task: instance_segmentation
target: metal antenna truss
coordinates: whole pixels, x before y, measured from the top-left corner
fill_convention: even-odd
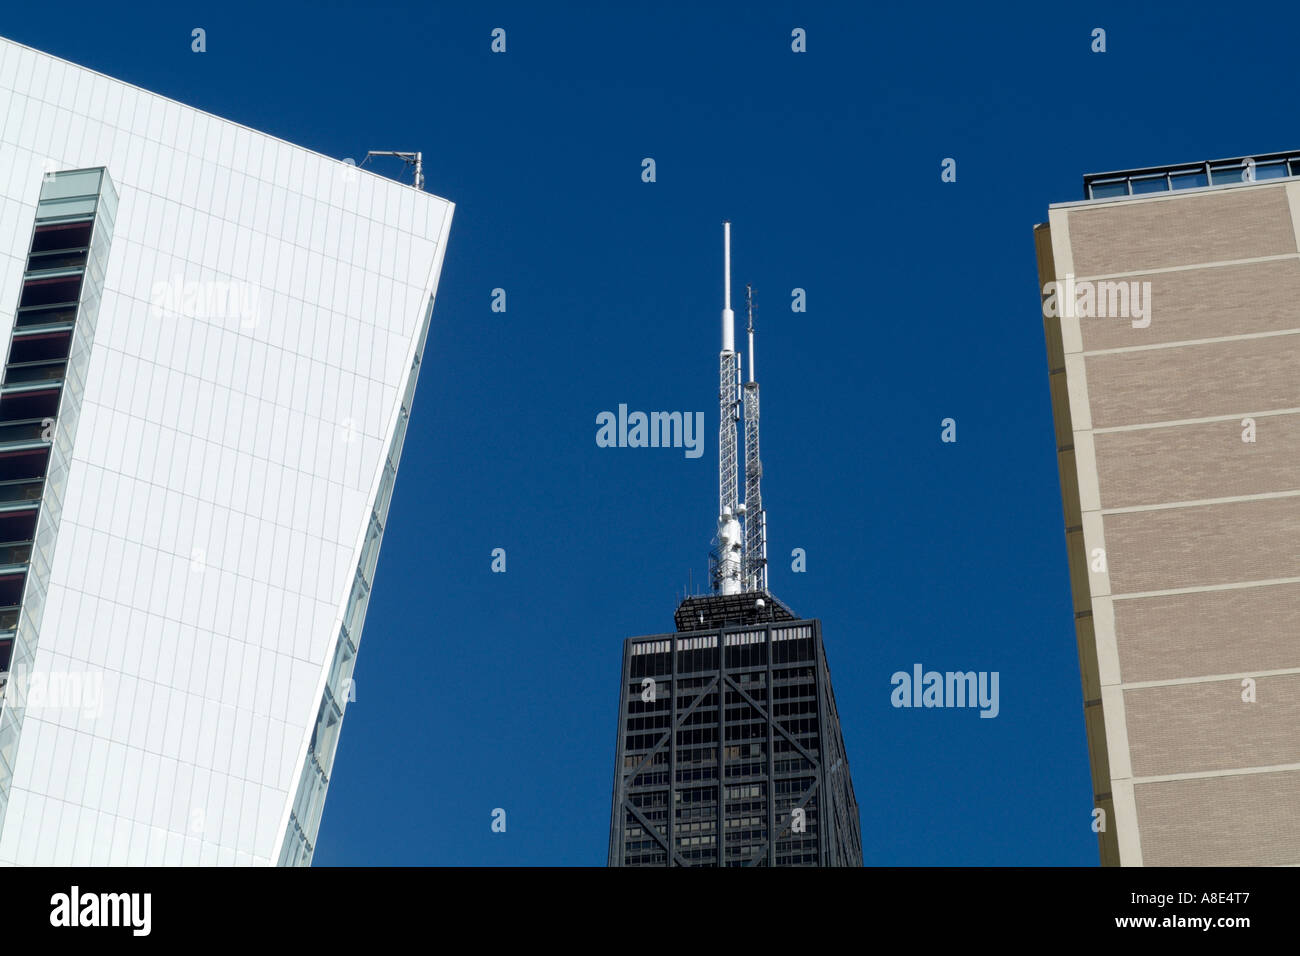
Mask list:
[[[719,372],[720,447],[719,452],[719,515],[736,515],[738,507],[738,465],[737,432],[738,404],[736,396],[737,354],[723,352],[720,358]]]
[[[719,357],[719,499],[717,534],[718,545],[711,568],[713,591],[723,594],[735,594],[742,590],[742,575],[744,532],[740,524],[741,510],[738,499],[739,488],[737,437],[737,426],[740,416],[740,357],[734,346],[734,313],[731,306],[730,267],[730,222],[724,222],[724,305],[721,318],[722,332],[722,347]]]
[[[372,157],[381,156],[390,156],[402,159],[406,165],[414,167],[414,188],[424,190],[424,178],[421,152],[385,151],[372,151],[368,152],[358,168],[363,167]]]
[[[719,489],[717,549],[710,554],[712,589],[717,594],[735,594],[752,591],[767,592],[767,529],[761,489],[760,420],[759,386],[755,375],[754,302],[752,286],[746,285],[749,380],[742,385],[740,355],[734,342],[734,313],[731,307],[730,223],[724,221],[724,306],[722,312],[722,349],[719,356]],[[743,409],[744,501],[740,502],[740,467],[737,440]]]
[[[746,590],[767,590],[767,549],[765,512],[762,503],[761,488],[762,466],[760,455],[759,429],[760,421],[759,386],[755,378],[754,335],[754,310],[752,286],[746,285],[749,363],[748,380],[743,389],[745,466],[745,525],[746,537],[743,574]]]

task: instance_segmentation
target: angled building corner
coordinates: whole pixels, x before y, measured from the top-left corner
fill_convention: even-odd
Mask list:
[[[454,210],[448,201],[6,40],[0,40],[0,332],[9,342],[0,407],[0,549],[0,865],[306,865],[312,858],[385,527]]]
[[[1055,203],[1035,233],[1066,541],[1095,807],[1102,812],[1098,846],[1103,866],[1300,865],[1300,642],[1300,318],[1300,153],[1292,152],[1087,175],[1083,201]]]

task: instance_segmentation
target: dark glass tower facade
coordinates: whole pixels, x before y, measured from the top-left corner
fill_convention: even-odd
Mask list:
[[[822,639],[820,620],[799,618],[766,591],[691,597],[676,609],[676,633],[631,638],[625,641],[608,865],[612,866],[860,866],[862,861],[859,817]]]

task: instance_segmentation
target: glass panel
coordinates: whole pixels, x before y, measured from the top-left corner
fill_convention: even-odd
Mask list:
[[[99,218],[111,229],[115,221],[118,204],[117,193],[110,177],[106,173],[100,196]]]
[[[308,833],[313,835],[317,834],[322,813],[327,789],[327,782],[318,778],[318,782],[313,784],[310,803],[308,809],[308,814],[304,824]]]
[[[311,749],[316,758],[316,762],[323,772],[332,763],[342,719],[339,710],[326,693],[321,701]]]
[[[32,551],[32,543],[25,544],[8,544],[0,545],[0,566],[19,565],[24,565],[29,562]]]
[[[1268,180],[1281,178],[1285,178],[1288,174],[1286,163],[1282,161],[1256,164],[1256,180]]]
[[[7,767],[11,768],[16,757],[17,743],[20,728],[10,709],[6,707],[0,715],[0,763]]]
[[[90,219],[80,222],[52,224],[37,227],[33,237],[31,252],[36,253],[53,250],[85,247],[90,242],[93,223]]]
[[[41,419],[30,421],[5,424],[0,424],[0,445],[18,442],[44,441],[43,434],[46,427]]]
[[[1168,187],[1166,176],[1163,174],[1157,177],[1150,177],[1142,179],[1132,179],[1133,194],[1142,194],[1167,191]]]
[[[75,273],[70,275],[54,278],[41,278],[29,279],[24,282],[21,295],[20,308],[60,304],[75,303],[79,296],[82,276]]]
[[[43,481],[39,478],[35,480],[25,480],[13,482],[0,482],[0,507],[11,506],[17,504],[29,504],[40,499],[43,487]]]
[[[52,325],[66,325],[75,322],[77,312],[75,304],[50,307],[44,307],[24,309],[19,311],[16,316],[15,327],[21,329]]]
[[[303,770],[299,783],[292,813],[300,818],[305,815],[307,802],[310,798],[310,788],[317,775],[314,768],[309,749],[308,759],[304,762]],[[315,743],[315,733],[313,733],[312,745]]]
[[[20,543],[33,541],[38,512],[37,508],[29,508],[21,511],[0,512],[0,542],[11,543]]]
[[[67,362],[59,362],[25,366],[11,366],[6,369],[4,385],[11,385],[63,380]]]
[[[362,575],[367,582],[373,582],[377,563],[382,532],[372,517],[359,564]]]
[[[349,633],[355,637],[359,637],[365,617],[368,600],[368,593],[366,586],[359,573],[354,580],[354,584],[345,617],[344,625]]]
[[[390,456],[393,461],[399,461],[409,420],[409,412],[404,406],[399,413],[399,419],[395,429],[394,437],[389,452]]]
[[[8,364],[23,364],[67,359],[71,344],[72,330],[57,331],[17,335],[13,336],[8,359]]]
[[[1127,185],[1126,181],[1115,181],[1102,183],[1094,183],[1090,185],[1091,194],[1091,198],[1111,198],[1128,195]]]
[[[85,247],[78,249],[35,253],[30,256],[26,270],[28,274],[50,270],[69,269],[81,270],[85,265],[88,251]]]
[[[47,178],[43,183],[40,195],[41,201],[74,197],[95,196],[99,193],[102,169],[95,168],[83,170],[55,172],[51,178]]]
[[[0,422],[16,422],[53,417],[58,409],[59,388],[10,393],[0,397]]]
[[[1203,170],[1171,174],[1172,189],[1198,188],[1209,185],[1207,177]]]
[[[94,213],[97,201],[96,197],[84,198],[61,199],[50,201],[43,201],[39,204],[36,217],[38,221],[90,215]]]
[[[1243,174],[1245,170],[1244,163],[1235,163],[1230,165],[1211,167],[1212,185],[1219,185],[1244,182]]]
[[[341,633],[338,638],[327,686],[332,692],[337,691],[336,698],[345,705],[347,700],[352,696],[351,687],[343,688],[343,681],[350,680],[354,655],[346,634]]]
[[[377,498],[375,511],[382,523],[386,518],[394,487],[395,479],[395,470],[390,459],[386,462]]]
[[[21,600],[23,587],[26,577],[26,572],[19,572],[4,575],[0,575],[0,607],[17,607]]]
[[[0,453],[0,481],[32,481],[45,476],[50,450],[48,445],[43,447],[28,450],[12,451]]]

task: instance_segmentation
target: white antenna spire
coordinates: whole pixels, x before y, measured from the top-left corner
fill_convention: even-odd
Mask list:
[[[759,441],[759,385],[755,380],[753,315],[754,311],[752,288],[747,283],[746,296],[748,323],[749,380],[744,389],[745,496],[745,523],[746,537],[743,576],[746,590],[767,590],[767,561],[766,518],[761,499],[761,482],[762,470]]]
[[[746,287],[746,297],[748,325],[747,329],[748,337],[748,383],[755,384],[754,328],[753,323],[753,310],[752,287],[747,282]]]
[[[739,414],[740,356],[734,351],[734,314],[731,307],[730,245],[730,222],[724,220],[724,303],[721,316],[722,346],[719,358],[719,470],[718,549],[712,571],[714,591],[723,594],[735,594],[741,592],[744,534],[738,521],[742,512],[738,497],[737,424]]]
[[[730,221],[723,221],[724,235],[724,303],[721,317],[722,325],[722,350],[725,354],[734,351],[734,313],[731,306],[731,270]]]

